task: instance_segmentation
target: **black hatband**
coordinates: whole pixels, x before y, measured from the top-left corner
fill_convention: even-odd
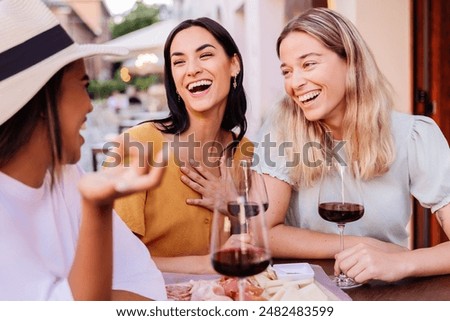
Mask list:
[[[60,25],[58,25],[4,52],[0,53],[0,81],[10,77],[42,61],[73,44],[74,42]]]

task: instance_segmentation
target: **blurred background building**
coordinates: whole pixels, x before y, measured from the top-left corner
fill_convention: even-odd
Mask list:
[[[47,5],[58,18],[64,28],[69,34],[74,39],[79,43],[102,43],[107,41],[112,37],[109,28],[109,24],[111,16],[103,0],[76,1],[70,0],[43,0]],[[111,77],[111,63],[106,61],[100,57],[86,59],[87,68],[90,76],[96,79],[107,79]]]

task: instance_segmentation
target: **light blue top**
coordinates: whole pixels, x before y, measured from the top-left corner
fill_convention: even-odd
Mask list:
[[[411,194],[426,208],[430,208],[433,213],[450,202],[450,151],[449,146],[440,129],[432,119],[427,117],[410,115],[397,112],[392,112],[392,132],[395,146],[396,158],[389,171],[382,176],[362,183],[365,211],[364,215],[360,220],[346,224],[345,234],[367,236],[404,246],[408,246],[408,238],[409,234],[407,228],[412,212]],[[298,191],[293,190],[286,219],[286,224],[308,229],[330,233],[338,233],[336,224],[323,220],[318,213],[318,184],[310,188],[302,188]],[[265,135],[271,131],[271,126],[269,121],[260,131],[255,153],[262,172],[292,185],[286,166],[286,159],[276,147],[264,148],[261,143]],[[276,136],[272,133],[271,139],[273,142]]]

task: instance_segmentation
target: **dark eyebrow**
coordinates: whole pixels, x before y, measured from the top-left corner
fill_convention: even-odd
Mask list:
[[[210,44],[204,44],[202,45],[195,50],[197,52],[201,51],[206,48],[211,47],[215,49],[216,49],[216,47]],[[175,52],[171,54],[171,57],[176,56],[178,56],[185,55],[181,52]]]
[[[211,47],[215,49],[217,48],[210,44],[205,44],[201,46],[196,49],[196,52],[198,52],[206,48]]]
[[[300,56],[300,57],[297,58],[297,60],[302,60],[310,56],[317,56],[319,57],[323,55],[318,53],[312,52],[311,52]],[[283,67],[287,64],[283,63],[280,66],[281,69]]]

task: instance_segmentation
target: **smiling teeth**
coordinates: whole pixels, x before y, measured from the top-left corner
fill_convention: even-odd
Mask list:
[[[320,94],[321,91],[319,90],[315,91],[313,91],[308,93],[301,96],[298,96],[298,98],[301,102],[305,102],[312,99],[316,97]]]
[[[196,87],[201,86],[207,86],[212,84],[212,81],[208,80],[201,80],[196,82],[195,82],[188,85],[188,90],[192,90]]]

